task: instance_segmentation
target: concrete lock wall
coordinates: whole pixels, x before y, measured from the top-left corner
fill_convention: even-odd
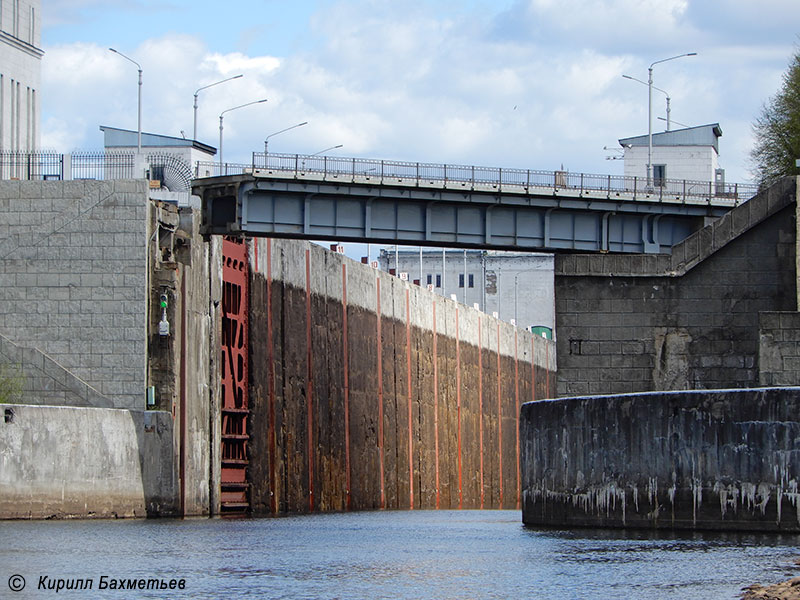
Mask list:
[[[671,254],[649,255],[557,255],[556,260],[556,322],[559,365],[558,396],[625,393],[655,390],[705,389],[759,386],[760,312],[797,311],[796,288],[795,212],[797,188],[795,178],[787,178],[671,248]]]
[[[254,514],[390,508],[513,508],[519,506],[518,411],[521,402],[545,397],[555,389],[555,357],[553,343],[367,266],[304,242],[261,240],[255,245],[251,293],[250,350],[250,462],[251,506]]]
[[[144,408],[145,366],[145,312],[147,272],[148,184],[146,180],[110,181],[0,181],[0,333],[19,346],[37,349],[120,408]],[[46,384],[43,389],[28,391],[47,393],[54,391],[53,380],[31,377]]]
[[[6,404],[0,406],[0,518],[126,517],[165,516],[177,514],[177,475],[172,447],[173,421],[169,412]]]
[[[800,531],[800,495],[797,488],[800,475],[800,387],[741,390],[665,392],[598,397],[580,397],[524,404],[521,419],[523,490],[523,522],[529,525],[671,528],[776,531]]]

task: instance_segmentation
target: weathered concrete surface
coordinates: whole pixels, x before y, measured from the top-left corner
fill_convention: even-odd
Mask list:
[[[759,312],[797,311],[796,242],[796,201],[798,188],[794,178],[785,179],[673,247],[670,255],[556,255],[555,293],[558,358],[558,396],[613,394],[656,390],[707,389],[754,387],[768,382],[759,380]],[[774,360],[769,372],[793,371],[796,365],[774,365]],[[788,377],[776,375],[775,381],[786,381]]]
[[[114,403],[115,408],[144,409],[146,339],[145,324],[148,248],[148,182],[144,180],[117,180],[113,181],[0,181],[0,333],[22,348],[35,348]],[[52,402],[53,380],[36,376],[30,382],[43,382],[42,395]]]
[[[113,409],[20,405],[0,404],[0,518],[138,517],[176,515],[178,510],[177,475],[172,447],[173,423],[171,414],[154,411],[145,412]]]
[[[570,398],[524,404],[521,411],[523,520],[527,525],[627,527],[777,531],[800,531],[800,387],[739,390],[670,392]]]
[[[258,240],[252,267],[250,336],[251,360],[249,471],[252,511],[258,514],[375,509],[520,507],[517,428],[520,403],[546,397],[555,387],[555,360],[553,343],[389,275],[302,241]]]

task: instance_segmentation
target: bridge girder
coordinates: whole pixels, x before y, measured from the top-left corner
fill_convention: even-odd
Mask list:
[[[259,236],[413,245],[476,248],[522,251],[557,251],[655,253],[668,252],[670,247],[704,225],[707,218],[724,215],[730,208],[700,204],[635,201],[594,192],[576,194],[554,188],[551,193],[508,193],[496,190],[459,189],[379,184],[369,181],[319,181],[293,178],[237,175],[195,180],[193,189],[202,199],[204,234]]]

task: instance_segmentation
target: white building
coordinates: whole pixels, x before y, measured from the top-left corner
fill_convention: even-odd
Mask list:
[[[141,137],[142,155],[152,160],[148,160],[151,181],[159,181],[162,187],[172,191],[188,191],[191,178],[210,176],[212,170],[206,166],[212,162],[217,150],[213,147],[194,140],[142,132]],[[106,126],[99,126],[104,135],[104,148],[107,153],[136,153],[138,146],[138,132]]]
[[[41,0],[0,0],[0,151],[32,151],[38,149],[40,136],[40,103],[39,94],[41,78],[41,60],[44,53],[39,47],[41,43]]]
[[[509,322],[514,321],[520,328],[543,327],[553,330],[555,325],[554,308],[554,260],[552,255],[544,254],[495,251],[457,250],[414,250],[404,249],[397,251],[390,249],[381,249],[378,262],[381,269],[420,284],[446,297],[454,296],[457,301],[477,308],[488,314],[496,313],[499,319]]]
[[[653,183],[657,186],[664,179],[724,183],[724,171],[719,168],[719,141],[722,131],[718,123],[656,133],[652,133],[652,153],[651,158]],[[624,151],[624,176],[629,177],[637,177],[647,181],[648,149],[648,135],[635,136],[618,140]]]

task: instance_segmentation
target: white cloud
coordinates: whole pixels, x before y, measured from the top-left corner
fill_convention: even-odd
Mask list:
[[[353,0],[324,3],[309,25],[313,43],[283,55],[222,51],[213,40],[183,33],[144,37],[128,53],[142,63],[144,74],[144,130],[173,135],[192,130],[192,96],[196,88],[242,72],[245,77],[202,91],[199,101],[199,138],[216,146],[220,111],[266,96],[268,103],[225,114],[225,159],[243,161],[262,148],[266,135],[306,120],[309,124],[270,140],[270,151],[310,153],[338,144],[344,145],[336,154],[430,162],[456,162],[539,169],[565,167],[590,172],[621,171],[620,164],[606,162],[603,146],[646,131],[647,88],[621,78],[623,73],[646,80],[648,65],[656,59],[695,50],[700,56],[656,66],[655,84],[671,93],[674,119],[693,125],[719,121],[724,128],[721,149],[729,180],[748,176],[739,158],[750,143],[747,127],[761,104],[775,91],[792,50],[793,38],[752,45],[743,33],[725,35],[710,22],[699,25],[697,2],[686,0],[533,0],[490,12],[475,13],[455,2],[436,13],[434,3]],[[100,145],[99,124],[136,128],[136,69],[98,44],[75,43],[46,47],[43,77],[45,144],[67,149]],[[663,96],[656,95],[654,113],[663,114]],[[747,15],[744,2],[737,5]]]

